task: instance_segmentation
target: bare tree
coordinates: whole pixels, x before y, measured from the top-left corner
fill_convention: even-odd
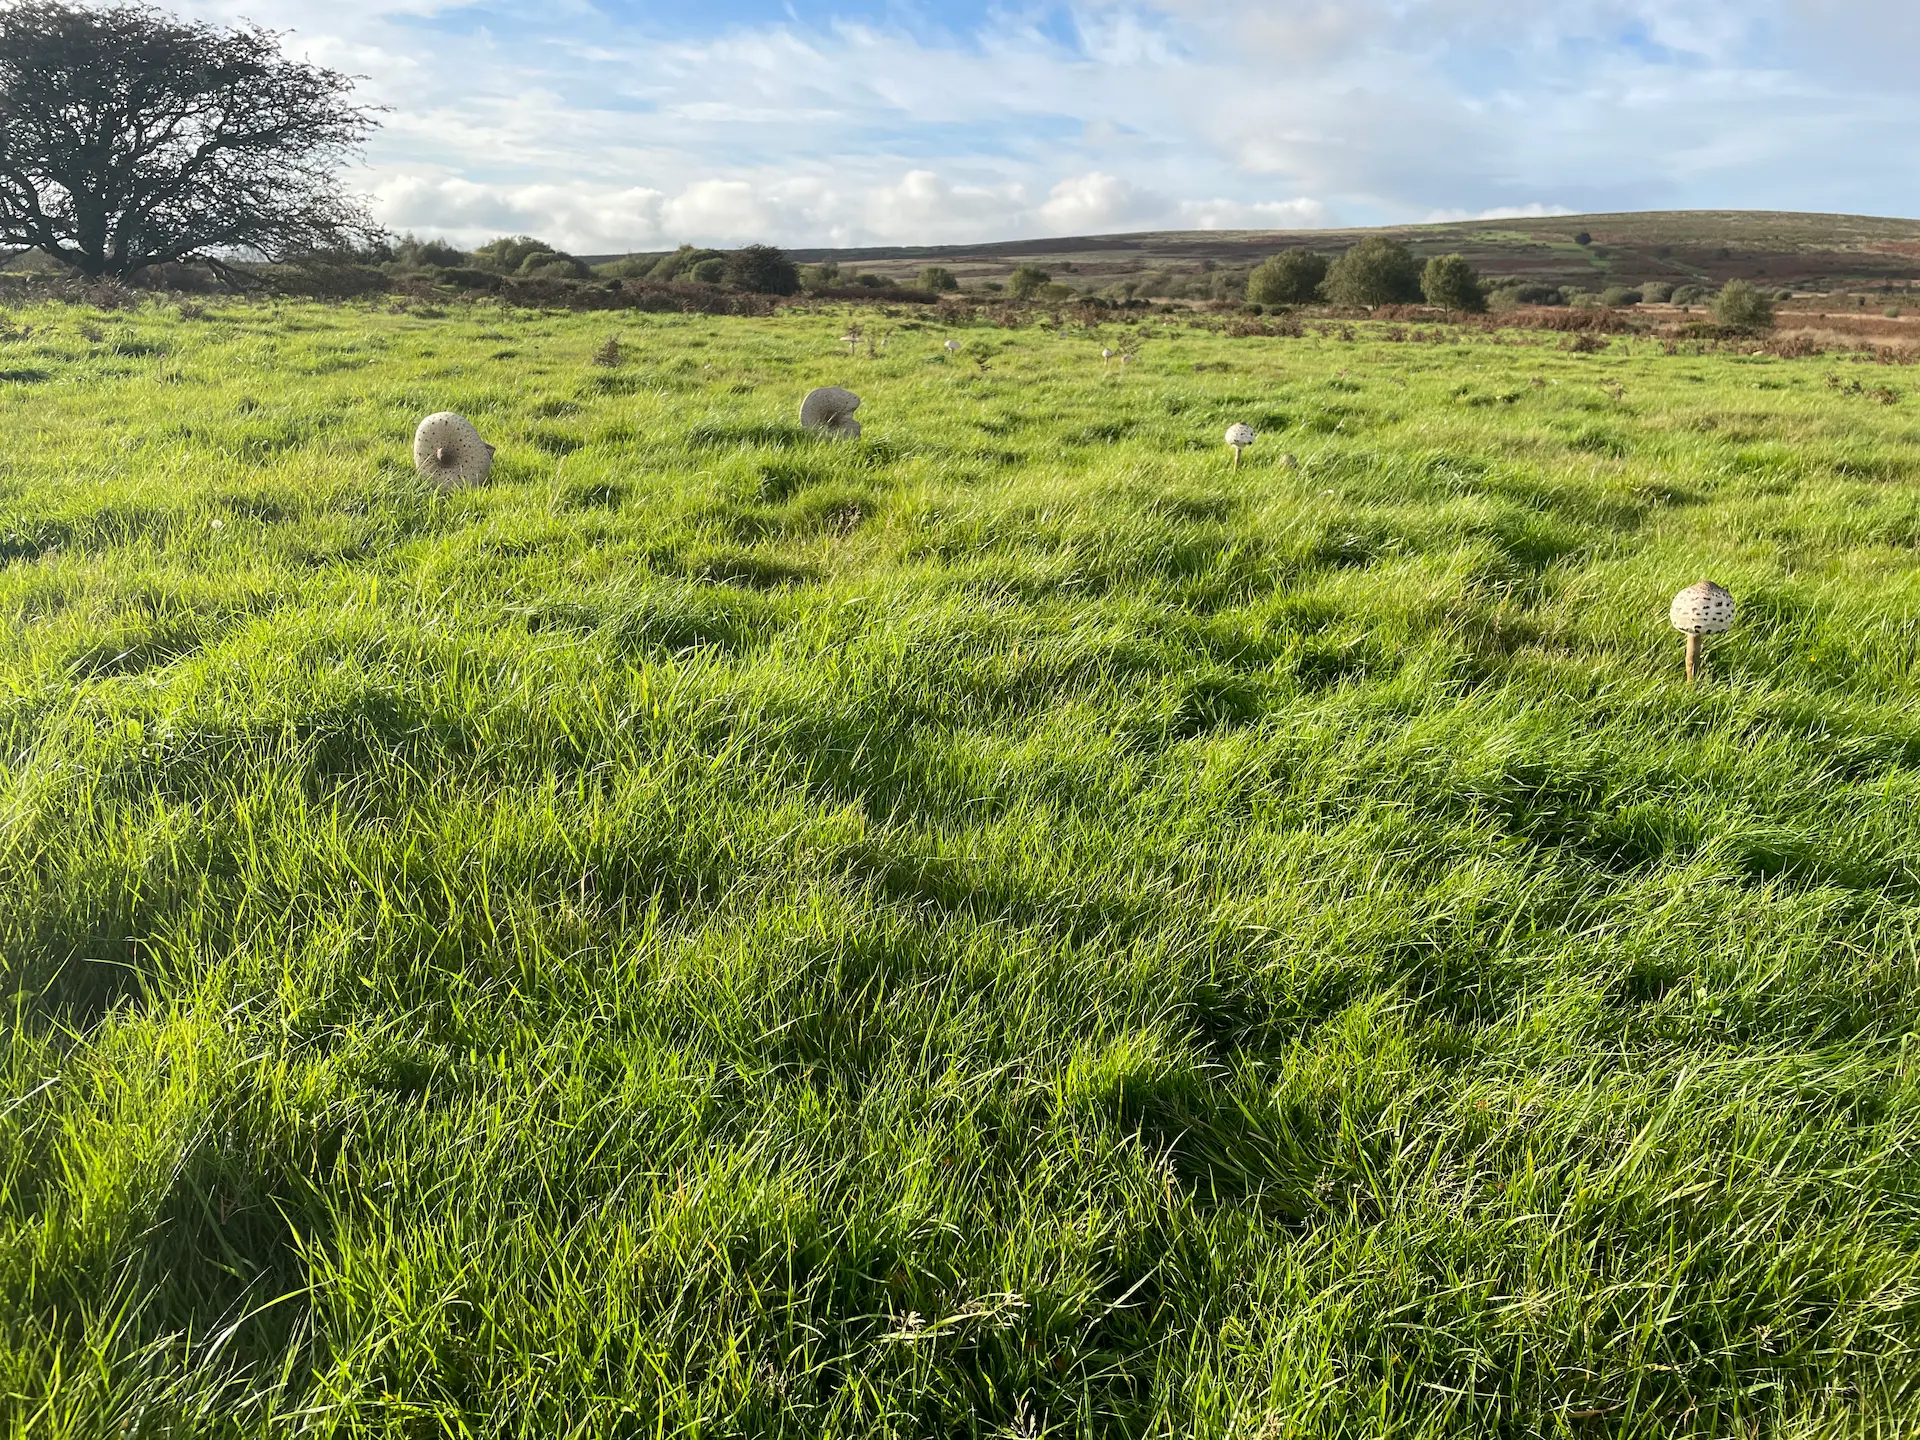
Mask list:
[[[35,248],[91,277],[127,277],[156,264],[198,259],[222,269],[233,258],[281,259],[307,252],[348,249],[373,241],[379,233],[361,204],[342,190],[337,171],[375,127],[374,110],[352,104],[350,77],[282,56],[277,34],[255,27],[226,29],[180,20],[147,5],[84,7],[55,0],[18,0],[0,6],[0,244]]]

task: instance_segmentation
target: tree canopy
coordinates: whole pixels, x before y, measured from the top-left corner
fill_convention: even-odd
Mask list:
[[[783,295],[793,295],[801,288],[798,268],[781,249],[764,245],[750,245],[726,256],[722,267],[725,283],[739,290],[755,293]]]
[[[1330,265],[1324,288],[1328,298],[1338,304],[1372,307],[1385,304],[1416,303],[1422,298],[1420,265],[1406,246],[1384,237],[1374,236],[1362,240]]]
[[[1254,304],[1306,304],[1316,299],[1329,270],[1328,258],[1320,253],[1296,247],[1279,252],[1257,266],[1249,277],[1247,299]]]
[[[53,0],[25,0],[0,8],[0,244],[34,248],[90,277],[127,277],[153,265],[185,260],[274,259],[367,246],[380,234],[359,202],[342,191],[338,172],[375,126],[373,110],[352,104],[349,76],[282,56],[276,34],[257,27],[224,28],[185,22],[147,5],[84,6]]]
[[[1428,302],[1449,312],[1462,311],[1477,313],[1487,309],[1487,296],[1479,275],[1472,265],[1460,254],[1450,254],[1432,258],[1426,265],[1422,278],[1422,289]]]

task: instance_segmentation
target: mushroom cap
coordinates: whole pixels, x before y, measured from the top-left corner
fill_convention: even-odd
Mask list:
[[[957,352],[962,348],[960,343],[956,340],[950,339],[945,342],[945,349],[950,352]]]
[[[814,390],[807,395],[801,408],[800,420],[803,428],[814,429],[839,430],[851,423],[851,417],[862,403],[858,396],[840,387],[823,387]]]
[[[1291,469],[1297,469],[1300,463],[1297,456],[1291,453],[1281,455],[1279,462],[1282,468]]]
[[[1724,633],[1730,629],[1735,615],[1735,600],[1728,591],[1714,582],[1703,580],[1679,593],[1671,604],[1670,617],[1673,627],[1683,633],[1695,635]]]
[[[462,416],[451,412],[440,412],[427,416],[417,428],[414,443],[414,460],[419,473],[446,488],[483,481],[490,471],[496,449],[483,440],[474,426]]]
[[[1229,427],[1225,435],[1225,443],[1237,449],[1252,445],[1257,437],[1253,428],[1245,423],[1236,423]]]

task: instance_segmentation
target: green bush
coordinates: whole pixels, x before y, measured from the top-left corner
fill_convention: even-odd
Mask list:
[[[1643,303],[1644,293],[1640,290],[1617,285],[1606,288],[1601,294],[1601,303],[1610,308],[1619,308],[1635,306]]]
[[[751,293],[789,295],[796,293],[800,287],[799,270],[783,251],[774,247],[755,244],[734,252],[726,257],[723,271],[725,282],[736,289]]]
[[[938,293],[948,293],[957,292],[960,288],[958,279],[950,269],[940,266],[926,266],[920,272],[918,278],[918,287],[923,290]]]
[[[1327,276],[1330,262],[1324,254],[1297,247],[1282,251],[1264,261],[1252,271],[1247,283],[1246,298],[1250,302],[1262,305],[1288,305],[1309,303],[1316,299]]]
[[[673,252],[659,259],[644,278],[657,282],[665,283],[680,279],[691,278],[690,274],[697,266],[710,260],[726,260],[723,252],[684,245]]]
[[[802,288],[809,291],[817,291],[832,288],[839,284],[841,273],[839,263],[832,261],[825,261],[803,267],[800,272]]]
[[[1560,287],[1516,280],[1505,282],[1489,297],[1490,308],[1512,308],[1516,306],[1558,306],[1567,303],[1567,296]]]
[[[1701,303],[1708,298],[1709,293],[1704,287],[1694,284],[1686,284],[1675,289],[1670,296],[1671,303],[1681,306],[1689,306]]]
[[[425,240],[409,233],[396,244],[393,257],[394,262],[409,269],[460,267],[467,264],[467,254],[445,240]]]
[[[583,279],[591,277],[591,270],[582,261],[561,252],[548,250],[534,252],[524,257],[514,273],[524,277],[555,279]]]
[[[1722,325],[1743,329],[1769,329],[1774,323],[1773,302],[1744,280],[1732,280],[1715,297],[1712,307],[1715,318]]]
[[[711,284],[720,284],[725,280],[728,262],[724,257],[714,256],[696,262],[685,273],[698,283]]]
[[[1017,299],[1029,298],[1042,287],[1051,283],[1051,274],[1037,267],[1024,265],[1015,269],[1006,283],[1007,292]]]
[[[1473,313],[1484,312],[1487,308],[1487,296],[1478,272],[1461,254],[1450,254],[1429,259],[1422,276],[1421,286],[1427,302],[1448,312],[1463,311]]]
[[[1671,283],[1662,281],[1642,286],[1643,303],[1660,304],[1668,303],[1672,298],[1674,287]]]
[[[474,266],[500,274],[520,274],[531,258],[539,256],[545,260],[557,257],[570,259],[555,246],[530,236],[498,237],[472,251],[471,262]]]
[[[1398,303],[1418,303],[1422,298],[1420,265],[1405,245],[1377,235],[1364,240],[1331,263],[1323,289],[1336,304],[1371,307]]]

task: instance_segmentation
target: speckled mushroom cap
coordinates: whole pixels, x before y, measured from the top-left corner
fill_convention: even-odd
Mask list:
[[[803,428],[825,431],[843,438],[856,438],[861,432],[861,426],[851,418],[862,402],[859,397],[840,387],[823,387],[810,392],[803,402],[800,417]]]
[[[426,417],[417,428],[414,444],[414,457],[417,471],[445,488],[482,482],[490,472],[496,449],[484,441],[471,423],[457,413],[441,412]]]
[[[1281,455],[1279,462],[1282,468],[1291,469],[1297,469],[1300,463],[1297,456],[1291,453]]]
[[[1252,445],[1256,439],[1256,433],[1252,427],[1243,423],[1236,423],[1227,429],[1224,443],[1237,449]]]
[[[957,352],[962,348],[960,343],[956,340],[950,339],[945,342],[945,349],[950,352]]]
[[[1728,591],[1714,582],[1703,580],[1677,594],[1672,604],[1670,618],[1673,627],[1683,633],[1696,635],[1724,633],[1730,629],[1735,615],[1735,601]]]

